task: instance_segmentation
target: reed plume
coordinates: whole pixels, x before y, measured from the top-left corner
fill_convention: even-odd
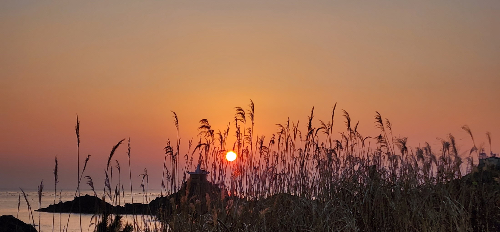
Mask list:
[[[92,192],[93,190],[94,196],[98,197],[97,196],[97,194],[95,190],[93,181],[91,177],[89,176],[85,176],[86,180],[87,178],[87,183],[91,188]]]
[[[113,147],[108,158],[107,165],[106,171],[107,170],[109,170],[110,164],[113,156],[116,150],[121,144],[125,139],[120,140],[116,145],[113,146]]]
[[[78,197],[80,197],[80,157],[79,159],[80,151],[80,122],[78,116],[77,114],[75,130],[77,139],[77,187]],[[81,218],[81,204],[79,200],[79,218],[80,230],[81,232],[83,231],[82,227]]]
[[[486,134],[488,142],[490,149],[490,156],[492,156],[493,155],[491,145],[491,133],[490,132],[486,132]]]

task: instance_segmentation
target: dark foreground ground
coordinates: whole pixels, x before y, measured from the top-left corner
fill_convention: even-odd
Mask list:
[[[148,204],[127,204],[123,206],[114,206],[97,197],[88,195],[75,198],[73,201],[55,204],[38,210],[44,212],[66,212],[79,213],[78,204],[82,206],[80,213],[108,215],[133,214],[155,215],[162,223],[175,231],[357,231],[441,231],[500,231],[500,169],[490,168],[475,171],[459,179],[418,186],[405,186],[409,181],[392,183],[375,176],[368,176],[364,183],[352,186],[339,184],[325,198],[312,200],[306,197],[281,193],[258,200],[250,200],[229,196],[216,186],[206,182],[202,192],[188,182],[183,185],[180,191],[170,195],[156,198]]]

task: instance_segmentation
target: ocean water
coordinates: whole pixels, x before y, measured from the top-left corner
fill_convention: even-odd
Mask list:
[[[33,216],[32,217],[22,193],[20,190],[5,191],[0,190],[0,215],[12,215],[29,224],[34,224],[38,231],[66,231],[70,232],[89,231],[94,231],[95,225],[95,219],[91,218],[94,215],[82,214],[81,217],[82,230],[80,230],[80,217],[78,214],[38,212],[34,210],[39,209],[39,204],[37,191],[25,191],[28,200],[32,210]],[[148,202],[160,195],[160,191],[151,191],[146,195],[141,192],[132,194],[128,193],[122,201],[121,205],[125,203],[131,203],[133,198],[135,203],[141,203]],[[139,227],[143,228],[145,223],[151,228],[159,224],[153,217],[137,215],[135,221]],[[64,202],[74,199],[75,194],[75,190],[65,191],[57,192],[56,203],[60,200]],[[43,192],[42,197],[41,208],[46,207],[54,203],[54,192]],[[123,215],[124,222],[134,223],[134,215]],[[93,195],[93,191],[81,191],[81,195],[89,194]],[[19,211],[18,212],[19,195],[20,197]],[[98,193],[100,198],[103,195]]]

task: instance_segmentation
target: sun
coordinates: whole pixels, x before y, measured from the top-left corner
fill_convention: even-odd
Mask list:
[[[226,158],[228,161],[233,161],[237,158],[237,154],[235,152],[231,151],[229,151],[228,153],[227,151]]]

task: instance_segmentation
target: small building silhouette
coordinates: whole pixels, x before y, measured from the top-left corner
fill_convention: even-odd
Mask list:
[[[190,174],[190,179],[196,181],[200,183],[202,182],[206,182],[207,180],[207,176],[210,172],[201,169],[201,164],[198,164],[198,165],[195,171],[193,172],[188,172],[186,173]]]
[[[480,156],[480,158],[482,154],[483,155],[482,158],[479,159],[479,163],[478,168],[482,168],[486,166],[486,167],[491,166],[492,166],[497,169],[500,169],[500,157],[497,157],[497,155],[493,153],[491,157],[483,158],[486,156],[483,152]]]
[[[207,212],[206,197],[210,192],[211,186],[207,179],[207,175],[211,172],[201,169],[201,164],[199,164],[194,172],[186,172],[191,175],[187,182],[187,190],[186,194],[188,202],[194,203],[199,199],[199,203],[196,206],[198,212],[201,213]]]

